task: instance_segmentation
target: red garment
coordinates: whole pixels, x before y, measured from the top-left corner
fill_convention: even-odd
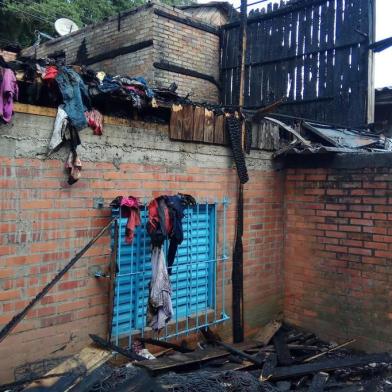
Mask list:
[[[149,227],[151,231],[153,231],[157,229],[159,221],[158,210],[158,203],[156,199],[154,199],[149,203],[148,208],[148,213],[150,226]]]
[[[134,236],[135,228],[141,224],[139,207],[139,203],[137,199],[131,196],[127,197],[122,197],[120,205],[121,207],[121,213],[123,217],[128,217],[128,219],[125,231],[125,241],[127,244],[131,244],[133,240]]]
[[[103,133],[103,116],[98,110],[94,109],[89,112],[85,112],[86,119],[90,128],[93,130],[94,135],[99,135],[100,137]]]
[[[48,66],[47,68],[46,66],[45,74],[43,77],[44,80],[54,80],[58,74],[58,70],[56,66]]]
[[[148,228],[149,230],[149,234],[150,234],[158,228],[160,220],[158,208],[159,206],[159,201],[161,201],[164,205],[164,209],[163,207],[164,212],[165,222],[165,229],[167,234],[171,233],[172,227],[172,223],[170,217],[169,211],[163,199],[157,198],[153,200],[149,204],[148,208],[149,222],[150,224]]]

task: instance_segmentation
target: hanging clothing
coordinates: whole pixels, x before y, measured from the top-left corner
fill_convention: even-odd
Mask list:
[[[139,205],[139,203],[137,199],[131,196],[127,197],[122,197],[120,204],[121,210],[121,215],[128,218],[127,224],[125,230],[125,241],[127,244],[131,244],[133,240],[134,236],[135,228],[141,224]]]
[[[101,83],[98,87],[99,91],[103,93],[112,93],[117,91],[121,89],[121,87],[122,87],[120,82],[115,80],[111,77],[107,75],[106,75],[101,82]]]
[[[75,151],[71,150],[65,165],[66,170],[67,170],[69,175],[68,180],[68,184],[71,185],[78,181],[79,180],[81,176],[82,164],[77,154],[76,149]]]
[[[149,219],[147,225],[147,230],[151,238],[152,246],[155,247],[161,247],[168,234],[171,232],[172,228],[170,218],[169,211],[167,207],[163,196],[162,196],[151,201],[148,207],[149,215]]]
[[[149,215],[149,220],[147,224],[147,230],[151,238],[152,246],[161,247],[165,239],[170,239],[170,242],[168,252],[168,271],[171,275],[173,265],[178,247],[183,241],[184,237],[183,233],[182,220],[184,216],[184,210],[187,206],[196,204],[195,199],[190,195],[179,194],[174,196],[161,196],[151,201],[148,207]]]
[[[18,93],[19,91],[15,75],[11,69],[7,68],[0,67],[0,117],[4,122],[8,123],[11,121],[13,113],[13,101],[18,99]]]
[[[43,79],[48,81],[51,80],[55,80],[59,72],[56,66],[52,65],[50,65],[46,67],[45,72],[43,76]]]
[[[93,130],[93,134],[96,135],[101,136],[103,133],[103,117],[101,113],[97,110],[95,109],[90,110],[92,111],[85,112],[86,119],[88,123],[88,126]]]
[[[81,177],[82,164],[77,152],[77,148],[81,143],[78,131],[72,126],[68,126],[65,133],[65,137],[69,142],[71,151],[66,162],[65,166],[69,173],[68,184],[71,185],[78,181]]]
[[[151,260],[152,266],[152,276],[149,289],[149,297],[147,315],[147,321],[149,326],[155,331],[161,330],[171,318],[173,314],[173,311],[171,297],[172,293],[170,280],[167,272],[163,250],[161,247],[154,247],[152,250],[152,256]]]
[[[57,148],[62,142],[65,137],[65,132],[68,125],[68,118],[67,114],[64,110],[64,106],[60,105],[58,108],[57,114],[55,119],[53,131],[51,139],[49,145],[49,152],[50,152]]]
[[[100,71],[96,73],[96,77],[99,81],[101,84],[104,79],[106,75],[106,73],[102,71]]]
[[[183,231],[182,221],[184,214],[185,204],[183,204],[183,199],[178,195],[173,196],[166,196],[165,199],[167,205],[170,213],[170,217],[172,224],[172,230],[170,234],[170,243],[168,251],[168,268],[169,274],[171,274],[174,261],[178,246],[182,243],[184,238]]]
[[[72,126],[79,130],[87,127],[87,121],[84,113],[87,111],[86,106],[90,106],[88,91],[82,79],[72,68],[63,66],[64,67],[60,67],[59,74],[55,77],[63,98],[64,104],[64,109],[68,116]]]

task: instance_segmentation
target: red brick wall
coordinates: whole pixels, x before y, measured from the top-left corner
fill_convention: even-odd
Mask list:
[[[285,243],[285,316],[288,321],[320,333],[325,338],[342,340],[354,337],[358,339],[357,346],[372,351],[392,348],[392,269],[391,265],[392,235],[392,206],[390,205],[392,188],[392,169],[362,169],[358,170],[332,169],[288,169],[286,180],[286,220],[287,224]]]
[[[149,198],[163,193],[180,192],[190,193],[199,198],[220,199],[226,195],[231,201],[228,212],[228,251],[231,260],[235,221],[236,174],[233,169],[215,169],[195,167],[180,171],[174,166],[158,166],[129,163],[122,163],[119,170],[110,162],[84,162],[82,179],[71,187],[66,184],[63,160],[46,160],[1,157],[0,175],[1,213],[0,256],[0,327],[9,321],[16,312],[20,311],[69,259],[89,241],[109,219],[110,211],[107,207],[101,210],[93,209],[93,197],[104,196],[106,206],[118,194],[128,194]],[[88,333],[94,333],[104,337],[107,329],[108,287],[105,280],[96,280],[92,275],[92,270],[97,267],[107,269],[110,253],[110,239],[107,235],[100,239],[32,311],[10,336],[0,344],[0,381],[10,381],[13,377],[13,370],[16,366],[42,359],[72,354],[89,344]],[[252,333],[265,321],[281,310],[282,276],[281,272],[283,231],[282,221],[283,213],[281,177],[271,171],[253,170],[250,174],[251,180],[245,191],[245,317],[247,334]],[[229,259],[226,278],[227,296],[226,311],[231,314],[231,264]],[[230,320],[223,332],[230,336]]]

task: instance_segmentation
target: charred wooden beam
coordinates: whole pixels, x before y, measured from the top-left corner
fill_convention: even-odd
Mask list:
[[[255,357],[237,349],[232,346],[220,341],[216,341],[217,345],[222,347],[227,351],[233,354],[245,359],[250,362],[259,367],[262,367],[262,363],[257,359]]]
[[[245,67],[250,67],[261,66],[278,63],[285,62],[305,57],[310,56],[316,55],[320,53],[328,52],[347,49],[352,47],[356,47],[360,44],[362,44],[365,42],[362,40],[360,41],[356,41],[341,45],[333,46],[326,48],[321,48],[316,50],[304,52],[305,53],[299,53],[295,55],[288,56],[275,58],[268,60],[246,63]],[[238,65],[222,68],[223,70],[236,69]],[[392,47],[392,41],[391,44]]]
[[[313,378],[310,386],[308,392],[323,392],[325,387],[325,385],[329,377],[328,373],[319,372],[321,373],[317,373]]]
[[[365,365],[374,362],[378,363],[379,362],[392,363],[392,358],[390,354],[386,353],[382,353],[380,354],[374,354],[338,359],[331,359],[313,363],[309,363],[284,367],[277,367],[274,372],[271,378],[273,380],[279,380],[293,378],[316,373],[322,371],[326,372],[338,369]]]
[[[265,381],[271,378],[277,365],[277,355],[274,353],[267,357],[262,369],[260,377],[260,381]]]
[[[261,368],[262,364],[262,363],[252,355],[247,354],[244,352],[235,348],[232,346],[225,343],[220,340],[220,337],[216,336],[208,327],[206,329],[202,328],[201,331],[203,335],[207,342],[215,344],[224,348],[224,349],[232,354],[236,355],[247,360],[251,362],[255,365]]]
[[[304,360],[304,362],[309,362],[313,360],[321,357],[324,356],[329,353],[335,351],[351,344],[355,342],[356,340],[357,339],[352,339],[344,343],[329,349],[328,350],[316,355],[310,357]]]
[[[69,373],[56,373],[52,374],[49,374],[40,376],[36,376],[22,379],[14,382],[0,385],[0,392],[7,391],[8,391],[14,388],[19,387],[32,382],[37,381],[53,378],[61,377],[66,375]]]
[[[161,347],[168,349],[172,349],[179,352],[183,353],[187,353],[195,351],[191,349],[190,349],[184,345],[179,345],[172,343],[160,340],[158,340],[150,338],[139,338],[138,340],[143,343],[145,343]]]
[[[94,343],[103,348],[108,350],[112,350],[115,351],[132,360],[142,361],[146,360],[146,358],[137,354],[136,353],[129,350],[126,350],[110,342],[105,340],[98,336],[93,334],[89,334],[90,338],[92,339]]]
[[[161,60],[160,62],[154,62],[154,67],[158,69],[164,70],[170,72],[177,73],[188,76],[194,77],[200,79],[206,80],[220,88],[219,82],[211,75],[208,75],[203,73],[170,63]]]
[[[153,41],[151,38],[150,40],[146,40],[138,43],[115,49],[106,52],[92,57],[87,58],[84,62],[84,65],[89,65],[109,59],[112,59],[121,55],[133,53],[151,46],[153,45]]]
[[[387,49],[392,46],[392,37],[390,37],[373,43],[369,45],[369,49],[373,50],[373,52],[378,53],[383,51]]]
[[[219,29],[215,28],[212,26],[208,24],[201,22],[195,20],[187,17],[182,17],[175,15],[169,13],[155,8],[154,13],[157,15],[176,22],[207,32],[215,35],[220,36],[220,32]]]
[[[305,8],[309,6],[315,6],[320,5],[327,2],[329,0],[304,0],[304,1],[283,7],[272,12],[267,12],[267,13],[249,17],[248,20],[248,24],[256,23],[263,20],[272,19],[278,16],[287,14]],[[222,29],[228,29],[240,26],[240,21],[234,21],[221,26]]]
[[[281,328],[274,336],[272,340],[274,346],[277,354],[278,359],[278,363],[281,365],[290,365],[295,362],[290,353],[290,351],[286,342],[285,341],[285,333],[284,333]]]

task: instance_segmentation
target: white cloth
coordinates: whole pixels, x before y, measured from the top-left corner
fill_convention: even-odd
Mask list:
[[[173,314],[171,295],[172,294],[171,285],[167,270],[164,254],[162,248],[155,247],[152,250],[151,264],[152,262],[152,276],[150,284],[150,292],[147,317],[148,324],[153,330],[158,331],[162,329],[171,318]]]
[[[63,105],[59,105],[54,125],[52,136],[49,145],[49,151],[53,151],[56,148],[62,143],[64,136],[68,123],[68,117],[66,113],[63,108]]]

